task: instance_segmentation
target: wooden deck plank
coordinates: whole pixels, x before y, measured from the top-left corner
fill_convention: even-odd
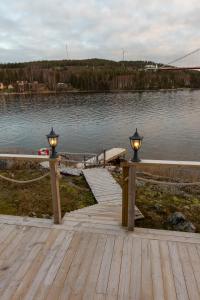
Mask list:
[[[142,242],[142,269],[141,288],[141,299],[145,300],[149,300],[153,299],[153,283],[152,279],[151,260],[151,250],[150,241],[145,239],[143,239]]]
[[[96,200],[99,204],[110,202],[110,204],[116,202],[117,204],[120,208],[121,210],[122,198],[122,190],[120,186],[115,180],[106,168],[93,168],[91,169],[87,169],[83,170],[83,173],[88,184]],[[136,219],[142,218],[143,216],[139,210],[140,209],[136,208],[137,212],[136,217]]]
[[[23,300],[27,299],[48,300],[68,299],[73,300],[81,299],[85,300],[102,299],[106,300],[125,299],[144,300],[159,299],[171,300],[200,299],[200,238],[198,234],[136,228],[134,232],[129,232],[125,230],[116,222],[109,223],[109,217],[116,213],[112,205],[108,205],[110,209],[108,216],[104,216],[106,208],[103,204],[101,216],[98,223],[98,209],[93,216],[93,223],[85,221],[85,215],[75,214],[72,221],[68,220],[68,225],[50,226],[46,227],[47,223],[39,219],[37,225],[37,219],[25,221],[19,217],[8,216],[4,218],[5,223],[0,223],[0,274],[0,300]],[[12,220],[13,225],[6,224]],[[7,263],[9,268],[5,268]]]
[[[103,257],[99,274],[97,282],[96,291],[96,293],[101,294],[105,294],[106,292],[108,281],[109,276],[110,272],[111,264],[113,254],[113,250],[115,241],[115,238],[113,237],[109,237],[106,242],[105,249]]]
[[[82,297],[84,293],[85,285],[89,271],[90,271],[91,263],[93,259],[94,254],[96,249],[98,238],[95,234],[93,234],[88,245],[88,249],[85,254],[85,256],[82,261],[81,265],[79,269],[78,276],[77,275],[76,280],[74,283],[73,288],[71,292],[70,297],[72,299],[82,299]]]
[[[3,299],[2,295],[10,283],[11,278],[12,279],[12,283],[13,285],[13,281],[12,274],[15,274],[18,269],[23,262],[23,261],[28,253],[27,251],[23,251],[24,247],[28,244],[29,247],[32,242],[28,233],[33,237],[33,241],[39,237],[34,235],[37,234],[37,229],[33,228],[29,228],[28,230],[26,229],[22,231],[19,231],[17,235],[10,244],[4,251],[1,256],[0,271],[0,299]],[[4,298],[7,299],[6,295]]]
[[[118,299],[122,299],[121,300],[130,298],[129,290],[130,284],[131,265],[132,247],[132,240],[130,237],[126,237],[124,240],[123,254],[122,255],[121,268],[120,277],[118,295]]]
[[[197,249],[195,245],[190,245],[192,244],[188,245],[187,243],[187,249],[189,254],[190,260],[193,270],[197,283],[198,289],[200,294],[200,256],[198,254]]]
[[[172,268],[173,272],[175,286],[176,290],[177,298],[179,300],[187,300],[189,299],[187,290],[184,276],[180,259],[178,252],[177,245],[175,242],[168,242],[170,255],[172,264]]]
[[[51,286],[47,292],[47,297],[46,295],[45,299],[52,300],[56,300],[58,299],[62,289],[71,265],[76,254],[80,246],[80,243],[82,239],[82,237],[80,233],[74,233],[74,236],[67,251],[61,266],[57,274],[56,275],[55,279]]]
[[[200,296],[197,284],[192,266],[187,249],[186,245],[182,244],[178,244],[178,248],[179,254],[181,261],[182,266],[185,280],[188,293],[190,299],[195,300],[196,300],[200,299]]]
[[[19,261],[19,267],[17,271],[15,273],[12,269],[12,271],[14,274],[14,276],[12,276],[12,281],[8,284],[6,285],[6,289],[3,294],[2,293],[1,299],[11,299],[20,283],[28,270],[39,251],[44,243],[49,233],[49,229],[42,232],[40,228],[40,230],[36,229],[36,233],[34,237],[32,234],[32,238],[30,240],[30,246],[26,252],[25,250]],[[26,253],[26,258],[25,256]]]
[[[41,248],[39,252],[33,261],[30,268],[29,269],[26,273],[23,279],[20,283],[13,296],[11,299],[13,300],[20,299],[25,299],[26,295],[29,291],[32,286],[34,279],[39,273],[40,268],[46,256],[50,251],[50,249],[52,245],[56,239],[58,235],[59,231],[55,230],[52,230],[49,234],[49,235],[45,244]]]
[[[159,242],[156,240],[152,240],[150,241],[151,249],[151,258],[152,272],[153,290],[154,300],[164,300],[164,288],[162,274],[161,266],[161,262],[159,246]]]
[[[119,285],[120,275],[121,264],[123,251],[123,247],[124,241],[123,237],[117,237],[115,240],[114,248],[113,253],[111,265],[109,278],[108,281],[107,291],[106,292],[108,298],[108,295],[111,299],[111,296],[117,298]]]
[[[61,244],[54,258],[53,262],[50,267],[46,275],[44,280],[41,283],[39,287],[35,296],[36,299],[38,300],[42,299],[41,300],[45,298],[49,290],[55,279],[57,273],[61,265],[67,250],[73,237],[74,232],[69,232],[67,235],[65,232],[65,235]]]
[[[60,231],[55,241],[51,247],[40,268],[39,271],[35,277],[30,288],[29,289],[27,294],[26,295],[25,299],[28,300],[35,299],[35,295],[37,294],[37,291],[42,283],[43,283],[47,275],[52,263],[53,262],[56,255],[56,253],[62,242],[64,238],[66,233],[64,231]]]
[[[73,290],[73,287],[77,277],[78,276],[80,267],[82,263],[82,261],[87,251],[87,247],[89,243],[92,236],[91,234],[85,233],[82,235],[82,239],[80,245],[79,243],[79,248],[73,260],[68,273],[66,279],[64,283],[63,288],[60,295],[60,300],[65,300],[70,299],[70,295]]]
[[[137,238],[134,238],[133,240],[132,251],[131,266],[130,281],[130,293],[131,297],[135,300],[137,300],[141,299],[141,278],[142,260],[142,256],[141,239]]]
[[[93,296],[95,292],[96,288],[97,281],[101,266],[106,243],[106,235],[100,235],[98,239],[96,250],[94,256],[89,273],[87,278],[86,285],[87,288],[84,290],[83,299],[84,300],[92,300],[94,299]]]
[[[168,300],[175,300],[177,299],[176,294],[172,269],[170,257],[169,253],[168,244],[166,241],[159,241],[160,247],[160,252],[162,268],[163,281],[164,287],[164,291],[165,299]]]

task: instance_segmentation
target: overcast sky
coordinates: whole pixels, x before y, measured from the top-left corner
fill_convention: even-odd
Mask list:
[[[0,62],[10,62],[49,59],[61,59],[69,57],[71,59],[77,59],[97,57],[118,60],[122,60],[122,47],[125,51],[125,60],[153,60],[159,62],[167,62],[190,51],[200,47],[200,0],[61,0],[0,0]],[[196,59],[200,62],[200,54],[197,54],[190,63],[195,64],[194,59]],[[67,45],[68,51],[65,50]]]

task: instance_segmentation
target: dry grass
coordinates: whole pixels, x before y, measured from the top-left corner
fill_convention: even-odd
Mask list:
[[[38,217],[52,216],[52,208],[51,193],[50,178],[47,177],[38,182],[27,184],[17,184],[8,182],[0,179],[0,214],[23,215],[35,215]],[[66,176],[68,177],[62,177],[60,181],[60,189],[62,213],[63,216],[67,212],[90,205],[94,205],[95,201],[83,177],[82,176],[78,177]],[[1,174],[19,180],[24,180],[38,177],[43,174],[40,170],[28,168],[29,169],[17,170],[1,171]]]
[[[148,183],[144,184],[138,183],[136,199],[136,204],[146,218],[136,221],[136,226],[141,227],[160,229],[172,229],[166,221],[170,214],[178,211],[183,213],[189,221],[195,225],[197,232],[200,232],[200,186],[176,188],[167,186],[156,185]],[[183,169],[177,168],[176,170],[164,168],[165,169],[151,168],[147,167],[139,170],[141,172],[146,172],[160,176],[166,181],[191,182],[200,181],[199,171],[197,170],[187,168]],[[119,173],[113,173],[116,180],[122,185],[122,175]]]

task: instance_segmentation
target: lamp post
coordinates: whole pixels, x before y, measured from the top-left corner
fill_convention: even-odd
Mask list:
[[[140,162],[140,160],[138,156],[138,151],[140,148],[142,143],[143,137],[140,136],[137,130],[137,127],[136,130],[134,134],[128,139],[130,139],[130,143],[132,148],[134,152],[134,154],[132,160],[134,162]]]
[[[50,146],[51,146],[51,153],[49,163],[50,167],[51,181],[52,199],[53,205],[54,223],[56,224],[60,224],[62,223],[61,212],[60,195],[59,188],[59,178],[58,163],[58,159],[57,155],[56,150],[55,150],[58,143],[58,139],[59,135],[56,134],[52,128],[50,133],[47,136],[48,141]]]
[[[51,156],[49,157],[54,158],[58,157],[57,156],[56,150],[55,150],[58,143],[59,134],[58,136],[54,131],[52,126],[52,128],[50,132],[47,136],[48,142],[51,147]]]

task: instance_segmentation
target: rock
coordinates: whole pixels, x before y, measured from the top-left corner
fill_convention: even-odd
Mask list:
[[[48,214],[42,214],[42,218],[49,219],[51,219],[51,216]]]
[[[157,204],[154,205],[154,209],[158,212],[162,212],[163,208],[162,205],[161,205],[157,203]]]
[[[186,220],[185,216],[180,212],[176,212],[172,214],[168,217],[168,222],[173,225],[176,225],[182,222],[185,222]]]
[[[173,230],[189,232],[194,232],[196,231],[196,227],[189,221],[186,218],[181,212],[175,212],[168,217],[167,222],[172,228]]]
[[[136,185],[139,187],[144,187],[145,186],[145,182],[144,182],[140,180],[137,180],[136,178]]]
[[[186,205],[187,206],[182,207],[185,208],[183,209],[190,210],[190,207]]]
[[[33,217],[36,218],[37,216],[38,215],[34,212],[30,212],[29,215],[29,217]]]

